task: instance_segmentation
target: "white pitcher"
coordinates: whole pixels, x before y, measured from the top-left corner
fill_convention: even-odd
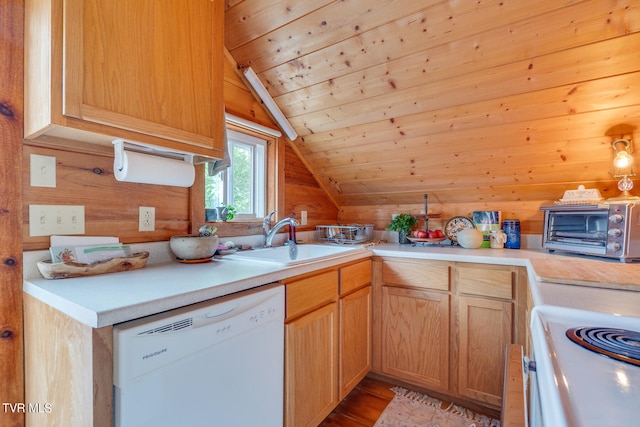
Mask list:
[[[493,248],[503,248],[505,243],[506,243],[506,235],[503,231],[499,230],[495,231],[491,231],[490,234],[490,247]]]

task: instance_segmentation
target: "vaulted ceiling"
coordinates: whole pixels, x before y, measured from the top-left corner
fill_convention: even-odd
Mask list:
[[[253,68],[300,136],[294,143],[303,160],[338,206],[421,201],[423,192],[441,203],[463,201],[552,200],[579,183],[609,191],[614,183],[608,173],[611,156],[610,142],[617,134],[632,136],[640,120],[640,0],[585,0],[579,1],[515,0],[226,0],[225,45],[240,67]]]

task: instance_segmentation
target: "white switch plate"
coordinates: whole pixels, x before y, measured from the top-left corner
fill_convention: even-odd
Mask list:
[[[29,228],[30,236],[39,236],[81,234],[85,234],[85,217],[84,206],[66,205],[29,205]]]
[[[140,206],[139,209],[139,231],[155,231],[155,207],[144,207]]]
[[[307,215],[307,211],[301,211],[301,225],[307,225],[307,219],[308,221]]]
[[[35,154],[30,154],[30,185],[33,187],[45,187],[56,188],[56,157],[50,156],[46,156]]]

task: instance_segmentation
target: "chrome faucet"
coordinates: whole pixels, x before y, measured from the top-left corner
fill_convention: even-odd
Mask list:
[[[292,216],[284,218],[277,222],[271,229],[271,217],[275,214],[275,210],[268,215],[264,218],[263,223],[263,230],[265,234],[265,247],[272,247],[272,242],[274,237],[280,229],[286,225],[288,225],[291,227],[295,227],[299,225],[298,221]]]
[[[266,238],[268,234],[271,229],[271,218],[275,215],[276,211],[274,210],[264,217],[262,225],[263,233],[265,237]]]

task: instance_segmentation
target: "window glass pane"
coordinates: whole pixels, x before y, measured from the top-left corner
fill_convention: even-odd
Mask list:
[[[224,201],[224,176],[227,175],[223,172],[211,177],[207,172],[205,175],[205,209],[213,209],[216,207],[221,206]]]
[[[253,163],[252,148],[253,147],[235,142],[231,144],[232,180],[232,192],[228,198],[230,204],[236,207],[238,213],[252,213],[253,185]]]
[[[205,209],[212,209],[223,204],[235,206],[237,215],[247,215],[247,219],[265,216],[266,190],[266,141],[251,135],[229,130],[228,135],[228,147],[231,166],[214,177],[205,172]]]

